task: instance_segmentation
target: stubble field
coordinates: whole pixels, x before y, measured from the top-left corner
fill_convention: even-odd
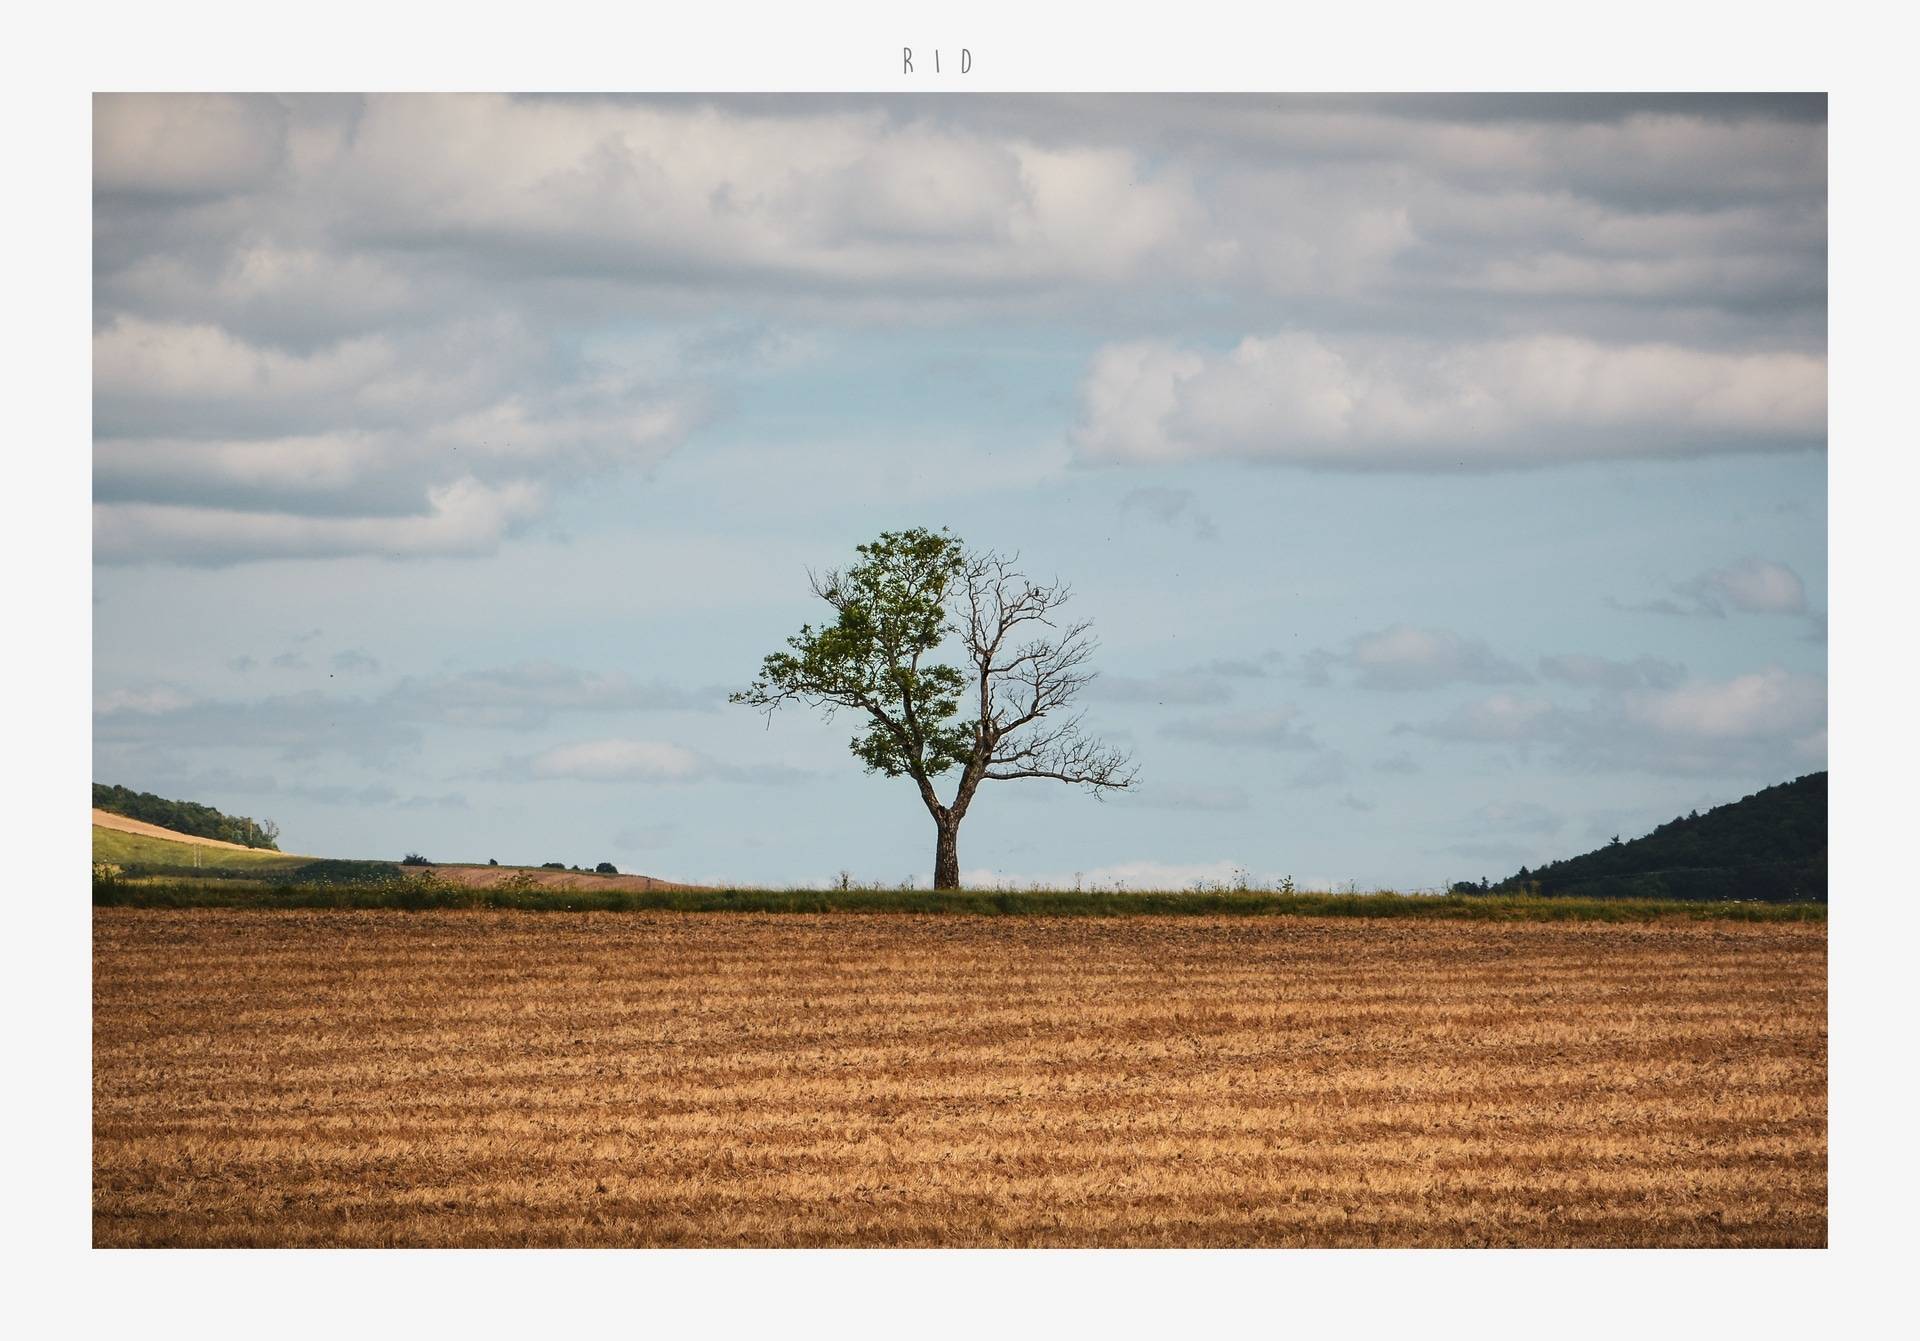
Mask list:
[[[1488,923],[1286,918],[999,918],[878,915],[165,910],[105,908],[94,911],[94,1238],[97,1245],[1225,1246],[1346,1245],[1820,1246],[1826,1242],[1826,929],[1823,923]]]

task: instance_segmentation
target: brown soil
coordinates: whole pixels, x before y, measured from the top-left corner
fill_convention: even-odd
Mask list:
[[[1053,919],[829,915],[96,909],[94,916],[93,1239],[97,1246],[801,1246],[1823,1246],[1827,1240],[1826,926],[1814,923],[1503,924],[1284,918]]]

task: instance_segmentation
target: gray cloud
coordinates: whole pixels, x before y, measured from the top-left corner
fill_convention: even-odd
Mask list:
[[[463,726],[530,728],[543,725],[559,712],[686,711],[713,712],[725,701],[727,690],[716,686],[688,689],[657,681],[644,682],[622,673],[595,673],[550,662],[530,662],[508,667],[403,679],[385,700],[400,719]]]
[[[166,684],[99,695],[94,712],[95,736],[103,744],[180,752],[217,748],[272,750],[291,760],[338,753],[367,762],[385,762],[422,744],[424,726],[532,730],[564,715],[675,711],[713,712],[726,696],[721,688],[690,689],[543,662],[426,677],[407,677],[372,698],[338,695],[316,690],[251,699],[199,698]]]
[[[1218,530],[1212,518],[1196,506],[1197,496],[1192,490],[1153,486],[1131,490],[1121,501],[1121,513],[1140,512],[1167,526],[1187,525],[1196,540],[1213,540],[1218,538]]]
[[[1820,99],[1555,96],[1373,97],[1018,95],[962,100],[869,96],[107,95],[94,99],[95,530],[100,561],[225,564],[277,558],[485,555],[540,521],[556,495],[584,480],[653,468],[723,403],[727,370],[790,358],[793,327],[1070,313],[1112,333],[1086,373],[1078,446],[1084,460],[1130,462],[1204,454],[1370,468],[1532,464],[1584,457],[1814,447],[1824,444],[1826,124]],[[595,340],[641,311],[679,327],[642,360]],[[1211,521],[1168,490],[1136,506],[1205,536]],[[746,306],[752,330],[712,330],[713,311]],[[1191,343],[1164,338],[1174,316]]]
[[[1155,784],[1149,781],[1121,794],[1124,804],[1164,810],[1202,812],[1239,812],[1249,809],[1250,797],[1246,790],[1238,785],[1204,786],[1190,786],[1178,784]]]
[[[1301,671],[1308,683],[1323,685],[1333,682],[1329,671],[1340,669],[1356,688],[1385,691],[1426,690],[1459,683],[1494,684],[1525,682],[1532,678],[1524,668],[1498,655],[1483,641],[1440,629],[1424,629],[1398,625],[1355,636],[1342,651],[1319,650],[1303,657]]]
[[[1615,660],[1591,654],[1559,654],[1541,657],[1537,667],[1542,678],[1585,688],[1622,690],[1642,687],[1663,689],[1675,687],[1685,679],[1687,669],[1678,663],[1644,655],[1631,661]]]
[[[1481,806],[1468,819],[1474,827],[1487,831],[1542,835],[1558,832],[1564,822],[1563,817],[1546,807],[1530,802],[1496,802]]]
[[[1162,728],[1163,735],[1218,746],[1288,751],[1316,749],[1318,743],[1304,724],[1298,708],[1287,706],[1276,709],[1242,712],[1176,721]]]
[[[1314,789],[1341,784],[1349,779],[1350,771],[1344,757],[1329,750],[1320,754],[1292,775],[1286,785],[1292,789]]]
[[[1180,669],[1147,676],[1103,674],[1094,682],[1091,691],[1096,696],[1116,702],[1141,702],[1182,705],[1206,705],[1226,703],[1235,697],[1237,680],[1266,678],[1269,666],[1279,659],[1275,654],[1265,659],[1221,658]]]

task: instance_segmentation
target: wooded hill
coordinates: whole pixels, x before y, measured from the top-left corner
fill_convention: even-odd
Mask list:
[[[1494,887],[1500,890],[1593,898],[1639,898],[1699,900],[1827,900],[1828,773],[1822,771],[1762,790],[1733,803],[1676,818],[1642,837],[1623,842],[1618,838],[1598,850],[1516,874]]]
[[[187,835],[241,844],[245,846],[277,851],[278,827],[271,820],[259,821],[247,817],[229,816],[209,806],[192,802],[171,800],[151,793],[137,792],[123,786],[96,783],[92,787],[93,807],[114,814],[156,825]]]

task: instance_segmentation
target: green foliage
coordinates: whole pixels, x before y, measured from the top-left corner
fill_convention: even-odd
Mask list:
[[[601,874],[617,875],[618,871],[617,866],[613,863],[604,861],[597,864],[595,868],[595,872]]]
[[[290,883],[331,885],[368,884],[399,878],[402,873],[399,865],[389,862],[366,860],[320,859],[302,865],[289,872],[286,878]]]
[[[968,676],[955,666],[922,664],[951,631],[947,609],[949,591],[962,574],[965,558],[961,541],[947,533],[916,528],[883,534],[873,542],[856,547],[861,560],[845,572],[830,572],[815,582],[815,591],[836,610],[836,622],[819,630],[808,624],[787,641],[790,650],[769,655],[749,690],[731,695],[731,701],[769,708],[792,699],[817,707],[856,709],[869,714],[864,733],[850,740],[850,750],[870,771],[890,776],[936,777],[966,761],[975,740],[971,725],[956,721]]]
[[[171,800],[150,793],[136,792],[123,786],[94,783],[92,789],[92,806],[103,811],[163,827],[184,834],[277,852],[278,827],[271,820],[257,821],[247,817],[229,816],[209,806],[191,802]]]
[[[1493,888],[1552,896],[1700,900],[1826,901],[1827,891],[1828,773],[1822,771],[1765,789],[1733,803],[1676,818],[1643,837],[1625,842],[1616,839],[1593,852],[1516,874]]]
[[[399,864],[403,866],[423,867],[434,865],[431,861],[422,855],[414,852],[409,852],[401,860]]]

